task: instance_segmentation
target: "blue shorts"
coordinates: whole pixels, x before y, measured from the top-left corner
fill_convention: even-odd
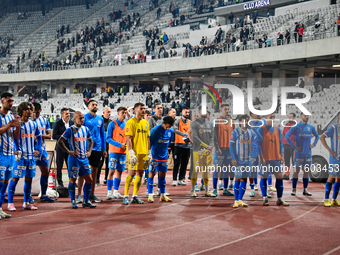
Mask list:
[[[282,168],[280,160],[269,160],[271,161],[266,161],[266,165],[265,166],[261,166],[259,171],[258,174],[262,177],[267,178],[273,173],[283,172],[283,168]]]
[[[125,169],[126,163],[126,154],[122,153],[109,153],[109,161],[108,165],[109,169],[113,169],[115,170],[122,171],[122,173]]]
[[[37,160],[36,163],[37,165],[45,167],[49,167],[49,157],[46,150],[45,149],[42,153],[40,160]]]
[[[301,165],[302,169],[305,167],[306,167],[310,168],[312,164],[312,155],[310,154],[302,154],[297,151],[295,151],[294,162],[294,167],[295,165],[298,169]]]
[[[1,181],[8,180],[12,178],[12,174],[14,158],[14,155],[8,156],[4,155],[0,155],[0,179]]]
[[[26,177],[31,178],[35,177],[36,173],[36,163],[35,159],[26,159],[23,157],[21,157],[20,161],[14,161],[13,170],[13,177],[16,178],[21,178]]]
[[[69,178],[71,178],[75,179],[79,176],[87,175],[91,174],[91,170],[88,158],[81,159],[70,155],[68,158],[68,174]]]
[[[216,165],[220,166],[225,165],[231,165],[232,163],[231,156],[229,148],[228,149],[222,150],[221,149],[222,154],[218,154],[215,149],[214,154],[213,164]]]
[[[233,168],[235,172],[235,178],[247,178],[251,177],[251,172],[252,170],[251,165],[251,161],[247,162],[240,163],[242,162],[237,162],[238,166],[235,168]]]
[[[154,173],[158,172],[157,171],[165,173],[168,171],[168,161],[158,162],[160,161],[155,161],[153,160],[149,166],[149,167],[148,171]]]

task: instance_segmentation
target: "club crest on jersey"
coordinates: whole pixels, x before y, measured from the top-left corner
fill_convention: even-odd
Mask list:
[[[129,128],[126,128],[126,132],[129,132]]]

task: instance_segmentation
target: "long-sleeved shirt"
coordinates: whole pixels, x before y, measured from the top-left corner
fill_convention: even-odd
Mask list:
[[[162,124],[163,120],[162,121],[162,117],[158,117],[155,115],[151,116],[151,117],[148,122],[149,122],[149,127],[150,131],[156,126],[160,124]]]
[[[297,146],[302,148],[301,154],[309,154],[311,153],[311,149],[309,147],[310,143],[311,145],[311,140],[313,136],[315,137],[313,145],[314,146],[316,145],[319,139],[319,135],[313,126],[307,123],[308,124],[303,124],[301,121],[300,123],[293,127],[286,133],[285,138],[289,144],[293,147]],[[293,135],[295,139],[295,145],[293,142],[289,137]]]
[[[14,128],[10,128],[5,131],[1,134],[0,135],[0,154],[4,155],[9,156],[13,155],[14,143],[14,134],[15,126]],[[14,119],[14,116],[12,114],[8,114],[4,115],[5,114],[0,113],[0,127],[7,124]]]
[[[92,135],[93,143],[93,151],[104,151],[106,150],[105,133],[104,122],[103,118],[97,115],[93,116],[89,113],[85,114],[85,119],[84,126],[88,127]]]
[[[329,160],[329,164],[339,164],[340,160],[340,156],[339,158],[340,152],[340,143],[338,139],[338,138],[340,134],[340,128],[339,124],[335,124],[335,125],[330,126],[324,134],[326,137],[330,138],[331,142],[331,150],[335,151],[338,155],[338,157],[334,158],[330,153]]]
[[[210,146],[214,145],[213,144],[213,124],[205,119],[199,118],[196,119],[196,120],[191,123],[191,134],[193,141],[193,150],[196,151],[200,150],[204,144]]]
[[[168,159],[168,147],[171,142],[173,137],[174,137],[174,131],[171,127],[169,130],[165,130],[162,125],[161,123],[151,130],[150,135],[150,143],[152,159],[153,160],[162,162],[163,161],[167,161]]]
[[[106,142],[110,144],[119,148],[121,148],[121,146],[122,144],[112,139],[112,134],[115,128],[115,122],[113,121],[111,121],[108,127],[107,131]],[[119,121],[117,117],[116,121],[120,128],[123,129],[125,128],[125,123],[124,121],[122,122]]]
[[[286,139],[285,136],[287,133],[295,123],[294,121],[290,121],[284,128],[283,133],[283,144],[285,145],[289,145],[289,144]],[[293,142],[294,144],[294,135],[290,136],[290,138]]]

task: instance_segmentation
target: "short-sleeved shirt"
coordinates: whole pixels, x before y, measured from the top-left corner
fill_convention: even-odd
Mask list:
[[[73,151],[78,151],[78,155],[76,155],[76,157],[82,159],[86,158],[87,144],[87,138],[91,138],[91,134],[90,129],[84,126],[78,127],[74,125],[72,125],[72,126],[65,130],[65,131],[62,136],[68,140],[70,146],[70,150]]]
[[[22,151],[22,157],[26,159],[34,159],[33,152],[34,154],[35,149],[34,144],[35,146],[35,137],[37,137],[41,135],[37,124],[33,121],[29,120],[28,122],[21,122],[20,127],[20,135],[18,139],[15,139],[15,144],[17,148],[17,150]],[[37,150],[39,150],[38,147]]]
[[[251,129],[244,130],[240,128],[236,128],[238,129],[233,130],[231,134],[230,143],[231,150],[232,160],[236,160],[239,162],[246,162],[250,161],[253,142],[255,146],[256,144],[256,133]]]
[[[10,128],[1,134],[0,135],[0,155],[10,156],[13,155],[14,143],[13,133],[15,129],[16,128]],[[0,127],[1,127],[8,124],[8,123],[14,119],[14,116],[10,114],[3,115],[5,114],[0,113]]]
[[[39,129],[41,133],[41,135],[46,135],[47,133],[46,131],[51,129],[50,126],[49,121],[45,118],[42,116],[41,116],[37,119],[33,119],[33,121],[37,124]],[[45,141],[46,140],[42,139],[42,146],[43,150],[46,150],[46,146]]]
[[[126,124],[125,134],[126,136],[130,136],[132,137],[133,145],[133,149],[136,155],[137,154],[148,154],[149,147],[148,144],[148,138],[150,135],[149,123],[145,119],[139,120],[138,120],[134,117],[130,119],[129,119]],[[132,148],[128,148],[129,151]]]
[[[339,156],[340,151],[340,141],[339,143],[340,137],[340,126],[337,124],[330,126],[324,134],[327,137],[331,139],[331,149],[337,153]],[[329,163],[332,164],[336,164],[340,163],[340,157],[338,156],[338,158],[333,158],[331,154],[330,155]]]

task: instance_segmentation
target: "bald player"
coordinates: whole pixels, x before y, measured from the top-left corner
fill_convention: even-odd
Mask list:
[[[97,206],[92,204],[89,198],[91,191],[92,182],[91,171],[88,158],[89,158],[92,152],[93,144],[92,136],[89,128],[84,126],[84,116],[81,112],[77,111],[74,115],[75,124],[67,129],[62,136],[58,139],[58,145],[66,152],[70,155],[68,158],[68,168],[69,184],[68,188],[72,206],[73,210],[79,208],[75,199],[75,183],[78,176],[85,178],[85,183],[83,188],[84,198],[82,205],[85,208],[94,208]],[[70,146],[70,150],[66,147],[65,142],[67,139]],[[87,146],[87,140],[88,142],[88,149]]]

